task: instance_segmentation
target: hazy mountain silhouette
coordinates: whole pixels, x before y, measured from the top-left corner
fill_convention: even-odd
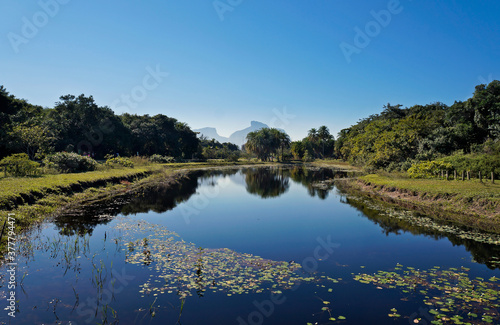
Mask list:
[[[201,137],[202,135],[210,139],[214,139],[222,143],[226,142],[230,142],[239,146],[242,146],[246,141],[246,137],[248,133],[259,130],[263,128],[267,128],[269,125],[256,121],[251,121],[251,126],[241,130],[236,131],[231,134],[229,138],[218,135],[216,128],[211,127],[207,127],[193,130],[195,132],[199,132],[198,136]]]

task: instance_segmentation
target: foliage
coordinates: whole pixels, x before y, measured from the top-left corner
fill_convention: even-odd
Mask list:
[[[14,154],[5,158],[0,161],[0,166],[4,167],[7,174],[15,176],[23,176],[34,175],[38,174],[38,170],[39,164],[29,159],[28,155],[24,153]]]
[[[176,160],[172,157],[170,157],[159,155],[160,154],[155,154],[149,157],[149,161],[150,161],[154,163],[172,163]]]
[[[43,127],[39,125],[15,125],[12,130],[10,134],[13,139],[13,143],[15,143],[21,148],[28,154],[29,158],[34,159],[38,151],[47,152],[51,151],[51,145],[54,138],[50,134],[47,129],[47,127]]]
[[[305,150],[303,156],[302,160],[305,162],[310,162],[314,160],[312,156],[313,155],[310,155],[308,150]]]
[[[284,149],[289,147],[291,142],[289,136],[284,132],[280,130],[273,128],[262,128],[260,130],[248,133],[247,137],[247,141],[245,145],[246,150],[253,153],[257,155],[257,157],[263,161],[267,161],[281,149],[281,156],[283,157]]]
[[[44,165],[50,168],[53,168],[60,172],[65,173],[70,173],[92,171],[97,169],[98,164],[95,160],[91,158],[86,156],[82,156],[75,153],[60,152],[55,154],[47,156],[43,161]]]
[[[236,151],[228,155],[225,159],[225,161],[230,162],[237,162],[241,156],[241,152],[240,151]]]
[[[449,171],[453,168],[452,164],[439,161],[423,161],[425,162],[420,162],[412,165],[408,170],[408,175],[412,178],[430,178],[437,175],[441,171]]]
[[[442,163],[448,163],[453,166],[454,169],[460,171],[471,171],[476,172],[480,171],[488,174],[492,172],[497,175],[500,175],[500,152],[496,154],[471,154],[465,155],[460,153],[450,156],[439,159]]]
[[[317,129],[313,128],[308,131],[308,136],[300,141],[296,141],[292,142],[291,147],[291,152],[295,159],[304,159],[305,152],[306,150],[311,157],[306,160],[310,161],[315,158],[332,158],[335,154],[335,142],[334,137],[330,134],[329,129],[325,126],[321,126]]]
[[[107,106],[99,106],[92,96],[78,95],[63,95],[53,108],[44,108],[30,104],[9,94],[4,87],[0,85],[0,153],[0,158],[16,152],[25,152],[33,159],[37,153],[46,153],[66,151],[82,154],[90,154],[98,159],[102,159],[106,154],[129,156],[158,154],[172,157],[189,159],[198,153],[199,141],[195,134],[186,124],[161,114],[152,117],[148,115],[143,116],[127,114],[117,115]]]
[[[471,269],[463,267],[458,268],[442,269],[438,266],[427,270],[418,270],[413,267],[404,268],[402,264],[397,264],[393,271],[381,271],[371,274],[359,274],[354,276],[354,280],[364,284],[372,284],[380,288],[401,290],[406,295],[410,292],[419,292],[423,298],[423,303],[431,307],[429,313],[433,315],[435,319],[431,324],[444,324],[443,320],[449,320],[456,324],[476,324],[479,320],[483,323],[490,323],[500,318],[498,301],[500,290],[497,277],[492,277],[488,280],[479,277],[473,278],[467,273]],[[388,317],[399,317],[396,309],[392,309],[393,313]],[[471,312],[471,302],[474,302],[474,308]]]
[[[106,160],[105,165],[113,168],[116,167],[120,166],[123,167],[133,168],[134,166],[133,162],[128,158],[124,157],[116,157],[114,158],[113,158]]]
[[[241,156],[241,152],[238,146],[235,144],[227,142],[225,143],[221,143],[214,139],[209,140],[204,137],[200,138],[201,156],[205,159],[225,159],[231,161],[237,160]]]
[[[484,147],[485,143],[489,141],[494,143],[500,141],[500,81],[494,81],[487,85],[477,86],[472,98],[464,102],[455,102],[451,107],[441,103],[428,104],[424,106],[416,105],[409,108],[403,108],[399,105],[387,104],[382,112],[361,120],[356,124],[339,132],[335,147],[336,155],[352,164],[365,166],[371,169],[403,170],[409,167],[411,160],[426,161],[436,160],[460,150],[467,154]]]

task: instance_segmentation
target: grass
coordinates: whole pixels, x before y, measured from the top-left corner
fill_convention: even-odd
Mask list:
[[[9,213],[14,213],[16,217],[16,228],[23,229],[34,223],[44,220],[51,215],[62,208],[72,209],[80,205],[94,204],[118,195],[128,190],[139,190],[144,187],[153,186],[174,180],[177,173],[185,170],[227,166],[255,164],[256,163],[242,160],[237,162],[214,161],[194,163],[149,164],[137,165],[133,168],[111,168],[82,173],[58,174],[47,174],[36,177],[6,177],[0,178],[0,220],[4,220]]]
[[[384,176],[376,174],[369,174],[358,178],[374,185],[398,188],[413,191],[420,193],[427,193],[431,195],[439,195],[460,196],[466,198],[487,199],[500,202],[500,180],[493,185],[490,180],[480,182],[476,179],[463,181],[459,180],[425,179],[412,179],[408,178]]]
[[[458,224],[489,232],[500,233],[500,182],[492,184],[491,180],[481,182],[477,179],[464,181],[458,180],[430,179],[411,179],[399,176],[370,174],[358,177],[358,182],[353,182],[352,186],[358,191],[381,199],[387,202],[399,205],[419,211],[434,219],[448,221]]]
[[[106,181],[115,178],[125,178],[146,173],[150,173],[160,167],[154,166],[148,166],[129,168],[109,169],[101,171],[95,171],[83,173],[60,174],[52,175],[44,175],[37,177],[5,177],[0,179],[0,208],[4,209],[12,208],[12,203],[19,200],[24,201],[25,198],[35,194],[42,196],[51,192],[57,192],[59,189],[68,188],[74,185],[90,182]]]
[[[360,171],[363,169],[351,165],[347,162],[343,161],[339,159],[317,159],[311,163],[314,165],[320,167],[327,167],[341,169],[351,171]]]

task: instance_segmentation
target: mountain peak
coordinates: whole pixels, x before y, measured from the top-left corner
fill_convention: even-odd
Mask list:
[[[267,125],[258,121],[251,121],[251,127],[268,127]]]
[[[203,135],[210,139],[214,138],[216,140],[222,143],[225,142],[230,142],[239,146],[242,146],[246,141],[246,137],[248,133],[259,130],[263,128],[268,128],[268,125],[258,121],[251,121],[250,126],[244,129],[236,131],[231,134],[229,138],[224,138],[226,137],[219,136],[216,129],[212,127],[207,127],[199,129],[192,130],[200,133],[199,136]]]

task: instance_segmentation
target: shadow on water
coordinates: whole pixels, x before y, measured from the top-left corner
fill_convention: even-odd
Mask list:
[[[379,202],[375,203],[378,207],[374,208],[373,199],[369,198],[364,198],[360,200],[350,197],[342,196],[341,202],[356,208],[364,216],[382,229],[382,232],[388,236],[391,234],[400,235],[403,233],[410,233],[414,235],[423,235],[433,239],[438,240],[446,238],[455,246],[464,246],[467,251],[470,252],[475,261],[488,267],[493,270],[499,268],[498,262],[491,258],[500,256],[500,246],[492,244],[483,243],[470,239],[465,239],[451,233],[445,233],[436,229],[418,226],[404,219],[395,217],[382,208],[383,204]],[[414,213],[414,218],[425,217]],[[388,205],[387,210],[392,209]]]

